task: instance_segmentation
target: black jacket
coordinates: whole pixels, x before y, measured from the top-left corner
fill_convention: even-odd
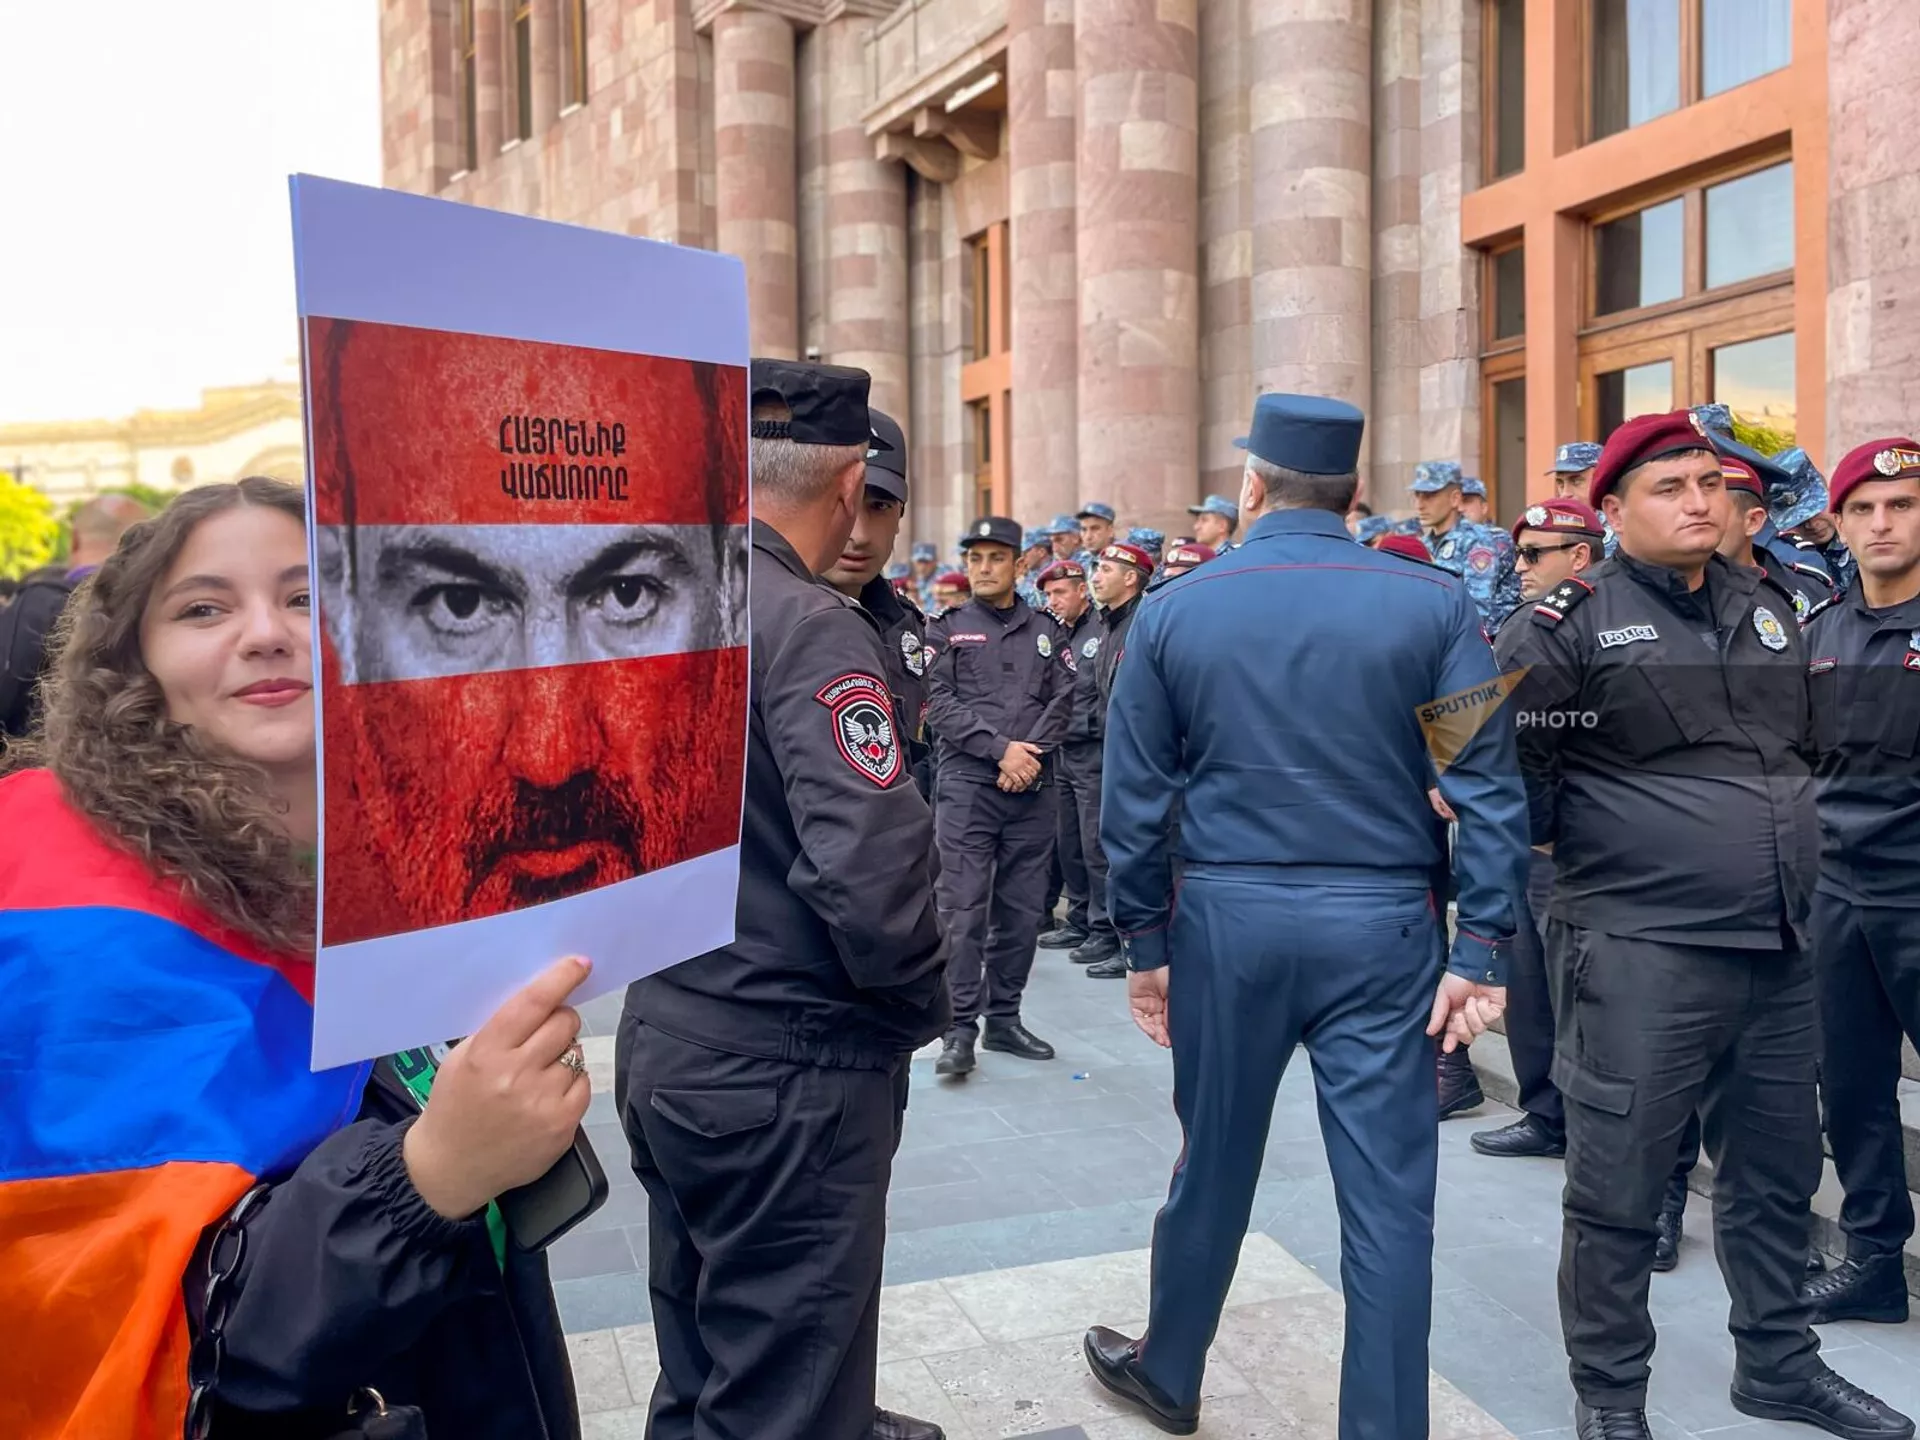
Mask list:
[[[1028,741],[1048,753],[1066,738],[1074,675],[1064,658],[1065,632],[1050,615],[1018,603],[1003,611],[972,599],[929,623],[926,639],[935,656],[928,670],[928,721],[935,734],[940,769],[992,780],[1011,740]]]
[[[452,1222],[432,1211],[413,1188],[400,1149],[418,1106],[384,1063],[376,1067],[357,1121],[327,1138],[247,1218],[236,1296],[222,1331],[226,1350],[218,1374],[213,1440],[303,1440],[334,1435],[344,1427],[348,1398],[361,1386],[373,1387],[390,1403],[419,1406],[432,1440],[574,1440],[580,1427],[568,1360],[544,1254],[522,1252],[509,1243],[504,1271],[496,1262],[483,1215]],[[184,1288],[195,1335],[201,1331],[210,1229],[189,1269]]]
[[[1823,843],[1820,886],[1860,904],[1920,907],[1920,788],[1920,598],[1876,613],[1865,605],[1857,586],[1815,617],[1805,632],[1817,752],[1815,771]]]
[[[1069,745],[1100,744],[1104,733],[1104,705],[1099,696],[1096,665],[1103,629],[1098,608],[1090,603],[1073,626],[1061,626],[1063,653],[1069,669],[1073,671],[1072,698],[1065,741]]]
[[[38,684],[49,665],[48,641],[77,583],[63,565],[36,570],[23,579],[13,599],[0,607],[0,749],[8,738],[21,738],[31,730],[38,711]]]
[[[951,1016],[942,940],[933,901],[931,812],[911,778],[876,620],[865,608],[816,579],[780,533],[757,520],[752,527],[750,712],[736,937],[732,944],[638,981],[628,990],[627,1009],[654,1029],[724,1052],[817,1065],[881,1069],[944,1031]]]
[[[876,578],[863,587],[857,599],[878,623],[886,665],[886,677],[892,690],[906,739],[910,764],[916,764],[927,754],[925,674],[928,662],[925,641],[926,618],[912,599],[901,595],[885,578]]]
[[[1126,637],[1144,596],[1137,595],[1121,605],[1102,611],[1103,634],[1096,658],[1096,684],[1103,711],[1111,699],[1117,669],[1124,652]]]
[[[1525,672],[1513,696],[1520,765],[1528,785],[1533,843],[1555,845],[1556,886],[1549,914],[1573,925],[1651,941],[1778,950],[1789,936],[1804,949],[1806,919],[1818,869],[1818,830],[1809,760],[1813,749],[1805,657],[1790,595],[1758,570],[1711,558],[1702,590],[1689,593],[1678,573],[1621,553],[1535,603],[1527,622],[1501,632],[1503,666]]]

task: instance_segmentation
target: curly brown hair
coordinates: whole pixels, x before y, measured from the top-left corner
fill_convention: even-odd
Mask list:
[[[157,874],[177,880],[213,918],[281,953],[311,953],[316,886],[283,826],[263,769],[207,747],[191,729],[169,720],[162,692],[140,655],[140,629],[149,597],[198,525],[210,516],[247,504],[278,509],[305,526],[305,494],[296,486],[258,476],[234,483],[201,486],[179,494],[160,515],[129,528],[112,556],[76,589],[54,634],[56,661],[46,681],[42,719],[32,738],[8,750],[6,768],[42,764],[58,778],[67,799],[113,841],[136,855]]]

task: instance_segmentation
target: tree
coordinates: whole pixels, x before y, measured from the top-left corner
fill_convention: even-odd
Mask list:
[[[52,505],[45,496],[5,471],[0,471],[0,577],[17,578],[53,559],[61,528]]]

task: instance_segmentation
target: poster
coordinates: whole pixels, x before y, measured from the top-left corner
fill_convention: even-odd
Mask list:
[[[313,1065],[320,1068],[472,1032],[505,997],[562,953],[588,954],[595,970],[575,1000],[588,999],[733,939],[747,718],[747,351],[744,273],[733,258],[305,176],[291,182],[306,403],[320,754],[320,887]]]

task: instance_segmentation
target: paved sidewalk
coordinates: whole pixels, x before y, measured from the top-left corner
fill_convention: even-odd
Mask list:
[[[1042,1338],[1076,1335],[1088,1323],[1134,1323],[1124,1287],[1145,1285],[1144,1252],[1179,1144],[1167,1059],[1126,1018],[1123,981],[1091,981],[1056,952],[1041,952],[1028,993],[1027,1023],[1060,1050],[1056,1062],[1034,1063],[982,1052],[980,1069],[962,1083],[935,1078],[930,1051],[916,1058],[905,1134],[890,1198],[888,1325],[934,1292],[975,1297],[963,1310],[989,1349],[969,1379],[958,1361],[925,1362],[938,1393],[899,1354],[889,1369],[902,1407],[945,1415],[953,1435],[1020,1435],[1083,1424],[1091,1437],[1152,1433],[1112,1417],[1073,1350],[1030,1343],[995,1351],[996,1325],[1024,1323],[1012,1290],[986,1286],[997,1273],[1051,1276],[1076,1302]],[[1436,1233],[1433,1370],[1510,1433],[1549,1440],[1571,1435],[1572,1400],[1557,1320],[1560,1166],[1552,1161],[1487,1159],[1470,1152],[1468,1134],[1509,1116],[1495,1105],[1443,1125]],[[635,1352],[647,1321],[645,1209],[611,1106],[611,1037],[618,999],[589,1006],[589,1053],[598,1089],[589,1125],[615,1188],[608,1207],[554,1249],[556,1287],[569,1331],[609,1333],[580,1343],[583,1373],[606,1375],[607,1346],[627,1353],[628,1402],[609,1386],[592,1436],[640,1435],[627,1416]],[[1746,1420],[1725,1399],[1731,1364],[1724,1288],[1713,1259],[1706,1205],[1695,1197],[1679,1270],[1653,1280],[1660,1337],[1650,1403],[1660,1440],[1712,1434],[1719,1440],[1813,1435],[1808,1429]],[[1257,1329],[1271,1319],[1292,1349],[1229,1348],[1229,1326],[1218,1348],[1248,1391],[1210,1406],[1202,1435],[1332,1435],[1331,1389],[1303,1390],[1288,1369],[1312,1353],[1311,1373],[1329,1386],[1337,1375],[1337,1300],[1300,1289],[1236,1309],[1235,1321]],[[1248,1248],[1268,1268],[1290,1256],[1325,1285],[1338,1289],[1338,1226],[1305,1056],[1290,1070],[1275,1111],[1252,1228],[1278,1249]],[[1822,1333],[1834,1367],[1910,1413],[1920,1413],[1920,1331],[1913,1326],[1834,1325]],[[1435,1426],[1475,1423],[1448,1400],[1435,1406]],[[1082,1271],[1029,1271],[1064,1261],[1094,1262]],[[1290,1307],[1286,1316],[1251,1314],[1270,1304]]]

